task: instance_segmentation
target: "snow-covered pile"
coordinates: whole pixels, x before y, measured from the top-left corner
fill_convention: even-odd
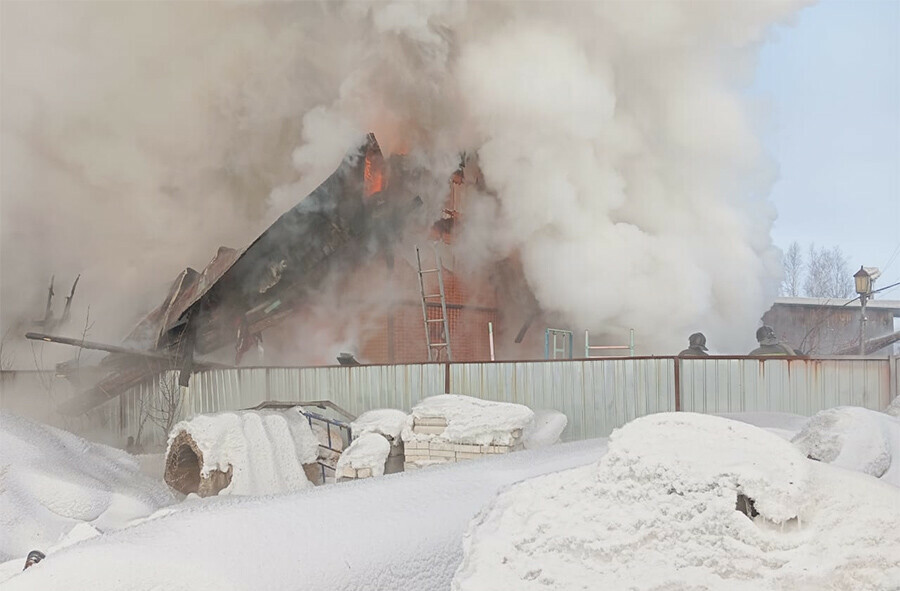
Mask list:
[[[527,449],[536,449],[558,443],[563,432],[567,425],[567,418],[565,414],[554,410],[538,410],[534,412],[534,420],[532,424],[525,428],[523,438],[524,447]]]
[[[353,440],[348,448],[343,451],[337,463],[336,472],[338,476],[356,477],[383,476],[385,469],[385,463],[391,450],[391,443],[382,435],[375,433],[366,433]],[[347,469],[353,472],[353,476],[349,474]]]
[[[125,526],[131,520],[148,515],[159,508],[174,502],[175,498],[162,481],[155,481],[143,475],[137,461],[124,451],[89,442],[70,433],[4,413],[0,417],[0,562],[21,558],[21,563],[30,550],[39,549],[45,552],[66,539],[79,524],[88,524],[77,531],[105,531]]]
[[[756,427],[723,418],[686,413],[665,413],[639,418],[612,435],[608,453],[599,464],[525,481],[500,494],[472,525],[464,543],[465,558],[454,579],[453,590],[514,589],[716,589],[732,591],[807,589],[897,590],[900,575],[900,491],[870,478],[809,460],[791,443]],[[752,500],[758,515],[752,519],[735,509],[741,494]]]
[[[457,443],[511,445],[516,438],[514,432],[520,433],[534,422],[534,412],[526,406],[517,404],[489,401],[462,395],[445,394],[426,398],[414,407],[403,430],[402,437],[404,441],[426,441],[432,439],[441,439]],[[419,433],[412,430],[418,419],[440,419],[446,421],[446,426],[440,434]]]
[[[387,438],[393,442],[399,442],[401,433],[406,423],[408,415],[402,411],[394,409],[376,409],[364,413],[351,423],[351,429],[354,437],[357,438],[366,433],[377,433]]]
[[[792,442],[807,456],[840,467],[865,473],[900,487],[900,419],[883,413],[859,407],[839,407],[821,411],[812,417]]]
[[[207,478],[215,471],[230,474],[230,483],[217,494],[251,495],[274,494],[301,490],[312,486],[304,471],[303,464],[316,463],[319,443],[306,418],[296,407],[285,411],[249,411],[229,412],[201,415],[175,425],[170,433],[167,454],[167,482],[174,448],[185,440],[183,435],[188,435],[203,458],[199,470],[201,478]]]

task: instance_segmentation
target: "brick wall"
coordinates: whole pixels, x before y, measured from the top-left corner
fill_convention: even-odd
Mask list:
[[[356,292],[355,298],[365,302],[383,284],[390,283],[390,294],[382,296],[392,302],[381,308],[373,305],[368,316],[358,319],[358,324],[365,327],[360,344],[360,359],[368,363],[411,363],[428,361],[420,291],[416,269],[406,259],[398,258],[392,271],[388,271],[377,264],[355,275],[353,283],[347,289]],[[483,361],[491,359],[488,335],[488,322],[493,322],[496,330],[499,317],[495,292],[485,276],[461,276],[444,268],[443,277],[453,361]],[[440,319],[442,312],[439,298],[428,299],[427,313],[430,319]],[[443,323],[431,323],[429,327],[432,342],[444,342]],[[426,278],[425,292],[429,294],[439,293],[437,274],[428,274]]]

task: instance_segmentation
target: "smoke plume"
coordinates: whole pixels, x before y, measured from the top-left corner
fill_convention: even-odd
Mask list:
[[[404,153],[425,171],[420,188],[431,209],[437,210],[460,152],[477,153],[490,195],[470,199],[464,255],[481,266],[517,252],[542,309],[569,324],[615,335],[635,327],[643,352],[672,353],[697,329],[706,332],[713,350],[743,352],[779,283],[780,258],[769,237],[775,213],[766,195],[775,175],[754,134],[744,89],[752,77],[755,51],[773,24],[789,19],[797,3],[436,2],[245,4],[205,3],[2,3],[0,46],[2,138],[0,322],[4,331],[42,315],[47,280],[56,274],[57,307],[75,275],[82,273],[68,333],[80,333],[88,303],[94,323],[90,339],[118,339],[164,295],[168,282],[186,265],[202,269],[221,244],[240,248],[327,176],[367,131],[374,131],[385,153]]]

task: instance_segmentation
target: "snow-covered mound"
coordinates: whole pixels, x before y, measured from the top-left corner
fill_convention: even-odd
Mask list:
[[[452,586],[456,591],[492,589],[640,589],[749,591],[799,589],[897,590],[900,575],[900,492],[875,480],[809,460],[790,443],[759,428],[723,418],[686,413],[666,413],[639,418],[611,435],[608,454],[596,465],[525,481],[502,493],[471,525],[464,543],[465,557]],[[753,518],[735,508],[741,505]]]
[[[894,417],[900,417],[900,395],[899,395],[893,399],[884,411],[887,414]]]
[[[526,406],[517,404],[489,401],[462,395],[444,394],[426,398],[414,407],[403,430],[402,437],[404,441],[434,439],[436,435],[414,432],[413,428],[417,419],[438,419],[447,422],[438,438],[457,443],[509,445],[516,439],[514,432],[520,433],[534,422],[534,412]]]
[[[385,437],[376,433],[366,433],[353,440],[348,448],[343,451],[337,463],[336,471],[339,476],[345,474],[345,469],[349,468],[354,471],[369,469],[369,473],[364,476],[383,476],[385,468],[385,464],[391,449],[391,445]]]
[[[523,441],[525,449],[536,449],[558,443],[563,432],[567,425],[567,418],[565,414],[554,410],[538,410],[534,412],[534,422],[524,430]]]
[[[539,475],[596,462],[605,451],[605,439],[562,444],[539,450],[493,456],[477,462],[466,462],[383,478],[368,478],[349,485],[323,486],[292,495],[268,497],[219,497],[187,502],[162,510],[158,516],[138,525],[66,548],[4,584],[3,591],[63,590],[120,591],[256,591],[267,590],[340,591],[377,590],[404,591],[446,591],[462,556],[462,537],[470,520],[506,485]]]
[[[401,433],[407,421],[407,413],[394,409],[376,409],[364,413],[351,423],[351,429],[354,437],[357,438],[366,433],[376,433],[388,438],[395,442],[399,442]]]
[[[175,498],[162,481],[155,481],[143,475],[137,461],[124,451],[89,442],[70,433],[3,413],[0,417],[0,538],[0,562],[21,558],[22,564],[29,550],[40,549],[46,552],[65,538],[79,524],[88,524],[96,530],[105,531],[125,526],[131,520],[148,515],[163,506],[173,503]]]
[[[809,417],[790,413],[776,412],[741,412],[737,413],[720,413],[715,415],[742,422],[762,428],[789,441],[802,430],[808,421]]]
[[[865,473],[900,487],[900,419],[880,412],[858,407],[838,407],[821,411],[812,417],[792,442],[807,456],[840,467]]]
[[[249,411],[229,412],[201,415],[175,425],[170,432],[167,453],[166,481],[183,492],[203,492],[204,483],[216,475],[222,475],[222,482],[228,485],[211,494],[255,495],[283,493],[297,491],[313,486],[304,472],[303,464],[313,463],[317,460],[319,443],[306,418],[296,407],[285,411]]]

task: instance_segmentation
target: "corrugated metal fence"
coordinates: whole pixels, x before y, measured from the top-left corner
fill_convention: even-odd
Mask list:
[[[888,359],[767,359],[738,358],[724,359],[714,358],[701,360],[680,359],[681,397],[680,410],[707,413],[758,411],[788,412],[808,416],[826,408],[849,405],[881,410],[891,401],[891,367]]]
[[[354,414],[377,408],[397,408],[407,410],[428,395],[450,392],[493,400],[521,403],[535,409],[555,409],[565,413],[570,421],[563,438],[573,440],[603,436],[634,418],[652,413],[679,410],[709,413],[753,411],[775,411],[811,415],[819,410],[840,405],[855,405],[880,410],[896,395],[900,381],[900,359],[781,359],[733,358],[683,359],[667,358],[621,358],[555,361],[399,365],[307,368],[242,368],[204,371],[193,376],[190,387],[183,389],[179,419],[204,413],[253,407],[265,400],[297,401],[330,400]],[[118,415],[119,436],[135,435],[143,417],[141,401],[157,399],[173,380],[171,375],[143,385],[91,412],[97,423],[110,424],[110,417]],[[161,439],[161,433],[150,437]]]

